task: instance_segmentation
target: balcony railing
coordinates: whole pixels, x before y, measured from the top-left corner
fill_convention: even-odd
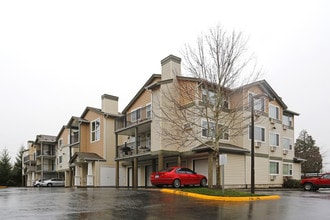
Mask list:
[[[54,167],[50,166],[45,166],[47,165],[41,166],[43,165],[37,165],[36,168],[37,171],[50,172],[55,172],[55,165]]]
[[[152,113],[150,106],[145,107],[141,108],[129,113],[124,116],[117,119],[116,120],[115,125],[115,129],[117,130],[139,124],[140,123],[142,123],[148,120],[151,120],[151,111]]]
[[[118,158],[129,157],[129,156],[145,154],[149,152],[150,152],[151,149],[150,146],[137,146],[136,148],[135,143],[137,142],[129,142],[131,143],[126,143],[122,145],[117,146],[118,150]]]
[[[35,155],[27,155],[29,156],[25,156],[23,159],[23,162],[26,163],[31,162],[35,162],[36,160]]]
[[[42,152],[41,150],[37,150],[37,156],[56,156],[55,151],[51,150],[45,150]]]

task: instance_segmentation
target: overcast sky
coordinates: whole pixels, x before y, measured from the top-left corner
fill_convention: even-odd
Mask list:
[[[119,112],[123,109],[152,74],[160,72],[160,60],[171,54],[179,56],[185,43],[193,44],[200,34],[219,24],[229,31],[233,29],[243,32],[249,39],[249,50],[254,53],[263,69],[264,77],[291,110],[301,114],[296,119],[295,130],[296,138],[301,130],[306,129],[312,135],[322,152],[326,152],[326,163],[330,162],[330,145],[328,141],[330,121],[327,112],[330,108],[329,64],[330,58],[330,1],[279,0],[275,1],[195,0],[179,0],[155,1],[151,0],[103,1],[32,1],[0,1],[0,112],[2,125],[0,129],[0,150],[7,148],[13,158],[17,155],[19,147],[26,146],[28,140],[34,140],[37,134],[57,135],[62,125],[66,125],[71,116],[80,116],[86,106],[101,108],[101,95],[106,93],[119,97]]]

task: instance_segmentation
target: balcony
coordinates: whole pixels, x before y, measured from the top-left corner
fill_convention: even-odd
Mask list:
[[[122,145],[117,146],[118,152],[118,158],[123,158],[133,156],[146,154],[150,152],[151,150],[150,146],[145,146],[147,145],[137,146],[136,148],[135,143],[137,142],[129,142],[131,143],[126,143]]]
[[[37,165],[36,167],[36,171],[37,171],[41,172],[39,171],[48,172],[55,172],[55,166],[51,166],[45,165],[41,166],[43,165]]]
[[[56,156],[55,151],[51,150],[47,150],[41,151],[42,150],[37,150],[36,153],[37,157],[43,156],[46,157],[54,157]]]
[[[25,156],[23,159],[23,163],[26,164],[31,164],[31,165],[36,163],[36,160],[35,155],[27,155],[29,156]]]
[[[147,122],[151,121],[151,110],[150,106],[145,107],[141,108],[140,108],[121,117],[115,120],[115,130],[119,130],[127,128],[133,127],[140,124],[144,124]]]

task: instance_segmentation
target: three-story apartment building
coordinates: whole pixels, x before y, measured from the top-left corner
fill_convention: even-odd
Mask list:
[[[22,156],[23,162],[23,168],[24,184],[27,186],[33,186],[33,183],[37,180],[49,179],[50,178],[57,177],[56,166],[56,136],[48,135],[37,135],[35,141],[28,141],[28,148],[24,151]]]
[[[175,125],[181,122],[170,108],[171,104],[169,97],[174,96],[190,111],[203,107],[203,99],[204,89],[198,78],[181,76],[181,58],[171,55],[161,61],[162,73],[152,75],[122,112],[122,116],[117,119],[115,128],[116,140],[116,152],[115,157],[117,169],[116,176],[116,186],[121,186],[124,178],[124,186],[150,186],[149,176],[151,172],[171,166],[178,165],[189,167],[198,172],[208,176],[209,184],[213,186],[216,182],[216,161],[214,150],[209,144],[211,138],[209,128],[211,122],[202,117],[194,118],[194,123],[185,123],[181,125],[184,130],[190,130],[196,135],[200,135],[202,141],[188,141],[187,133],[175,129]],[[240,120],[241,132],[237,133],[230,129],[224,131],[219,144],[219,153],[227,155],[227,162],[224,168],[225,187],[249,187],[250,181],[251,163],[251,99],[261,94],[265,97],[256,99],[254,107],[256,111],[254,131],[255,168],[256,183],[257,187],[281,186],[285,177],[300,179],[300,161],[294,157],[293,143],[294,139],[294,116],[300,115],[290,110],[282,100],[266,81],[262,80],[234,89],[228,89],[228,96],[224,101],[224,106],[229,110],[224,113],[230,115],[235,107],[237,114],[235,120]],[[188,91],[178,90],[176,86],[189,85],[192,93],[201,95],[189,96]],[[171,129],[177,133],[177,137],[173,136],[166,136]],[[187,99],[188,96],[195,99]],[[171,142],[171,138],[177,140]]]

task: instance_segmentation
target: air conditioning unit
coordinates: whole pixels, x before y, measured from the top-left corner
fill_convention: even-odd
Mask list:
[[[275,124],[275,120],[273,118],[269,118],[271,124]]]
[[[270,180],[273,181],[276,179],[276,175],[270,175]]]
[[[261,147],[261,142],[259,141],[255,141],[255,147],[257,148]]]
[[[288,150],[287,149],[283,149],[283,154],[286,155],[288,154]]]
[[[276,148],[275,146],[270,146],[270,151],[273,152],[277,149]]]

